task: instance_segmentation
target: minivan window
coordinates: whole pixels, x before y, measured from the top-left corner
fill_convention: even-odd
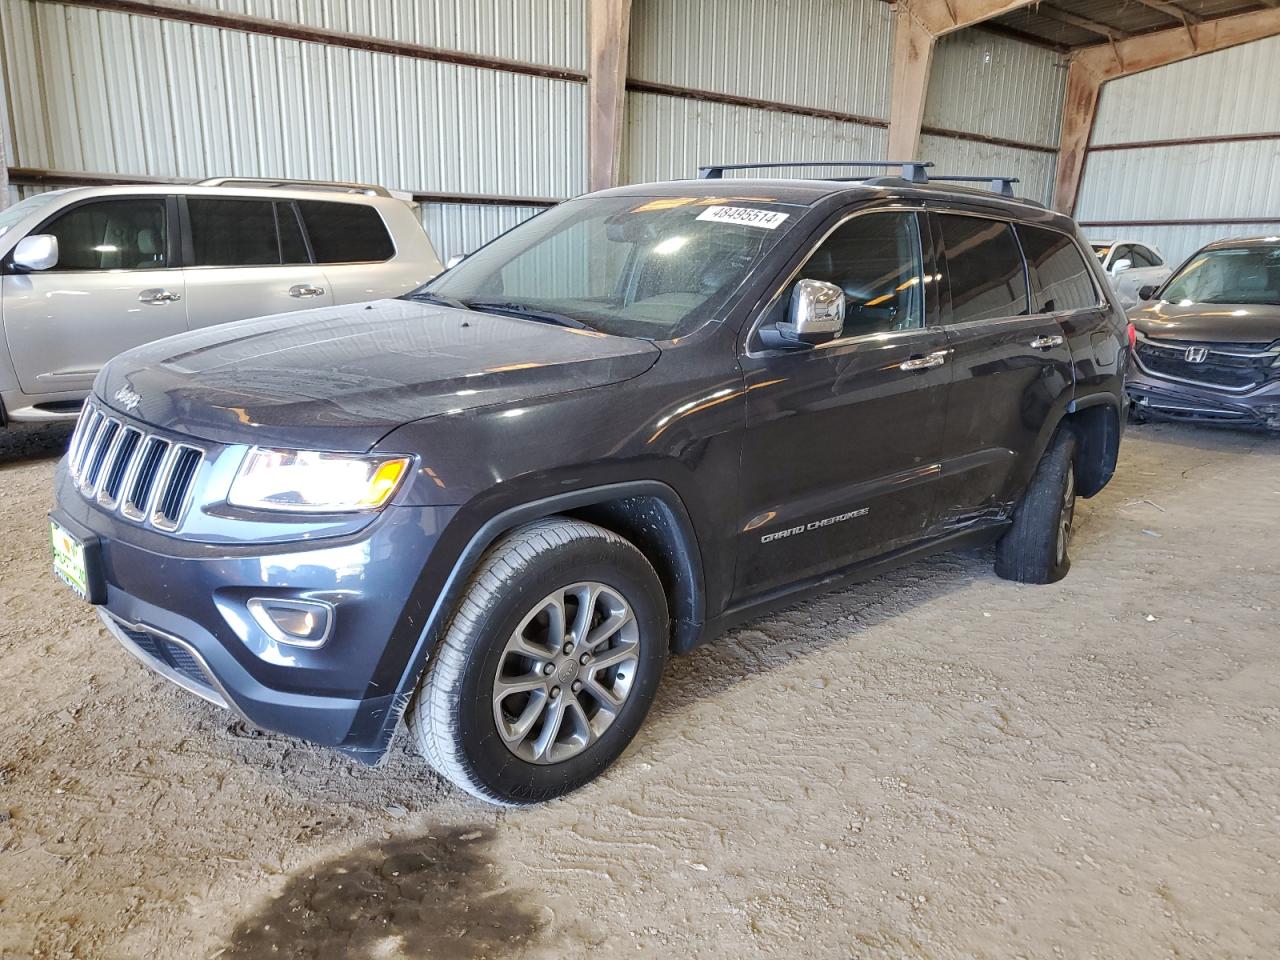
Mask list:
[[[1066,234],[1031,226],[1019,225],[1017,229],[1030,272],[1033,302],[1032,313],[1044,313],[1092,308],[1099,304],[1099,296],[1086,263],[1076,244]]]
[[[370,206],[361,204],[323,201],[301,200],[297,202],[317,263],[375,262],[389,260],[395,252],[391,237],[378,212]]]
[[[1027,313],[1027,285],[1022,256],[1010,225],[1003,221],[945,213],[939,215],[950,287],[951,323],[961,323],[1021,315]]]
[[[833,283],[843,289],[846,299],[845,321],[841,336],[845,337],[917,328],[924,325],[923,294],[923,276],[917,218],[914,213],[885,212],[855,216],[836,229],[820,246],[801,269],[800,277]]]
[[[58,261],[53,270],[60,272],[111,270],[159,269],[167,266],[167,223],[165,198],[101,200],[73,207],[42,228],[39,232],[55,236],[58,241]]]

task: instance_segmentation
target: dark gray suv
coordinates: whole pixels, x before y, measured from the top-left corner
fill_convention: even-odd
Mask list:
[[[515,805],[547,800],[591,780],[621,753],[645,719],[667,658],[767,610],[939,550],[994,542],[1001,576],[1046,583],[1066,574],[1075,497],[1095,495],[1113,474],[1124,417],[1125,319],[1073,222],[1030,202],[926,181],[914,174],[866,181],[710,179],[619,188],[569,201],[508,232],[410,296],[244,322],[176,337],[120,355],[102,372],[57,477],[57,508],[51,516],[56,568],[133,654],[176,683],[259,724],[377,763],[403,718],[431,766],[478,798]]]

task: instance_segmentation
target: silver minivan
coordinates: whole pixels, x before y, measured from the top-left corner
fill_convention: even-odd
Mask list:
[[[382,190],[299,184],[266,187],[186,186],[120,186],[73,188],[34,195],[0,213],[0,423],[74,419],[101,365],[123,350],[191,329],[268,314],[397,296],[416,288],[443,269],[412,205]]]

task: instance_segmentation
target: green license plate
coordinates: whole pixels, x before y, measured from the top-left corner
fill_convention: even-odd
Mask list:
[[[54,572],[82,599],[89,600],[88,574],[84,544],[51,519],[50,526]]]

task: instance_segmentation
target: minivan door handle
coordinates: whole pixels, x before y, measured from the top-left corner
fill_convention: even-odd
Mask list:
[[[946,361],[948,351],[943,350],[934,352],[924,356],[910,358],[900,363],[899,369],[908,372],[925,370],[942,366]]]
[[[290,296],[297,298],[307,298],[318,297],[324,295],[325,291],[323,287],[310,284],[298,284],[290,287],[289,292]]]
[[[1065,340],[1061,334],[1035,337],[1030,343],[1031,347],[1037,349],[1047,349],[1063,345]]]
[[[140,302],[148,304],[157,305],[180,301],[182,299],[181,295],[161,288],[154,288],[145,290],[140,293],[138,298]]]

